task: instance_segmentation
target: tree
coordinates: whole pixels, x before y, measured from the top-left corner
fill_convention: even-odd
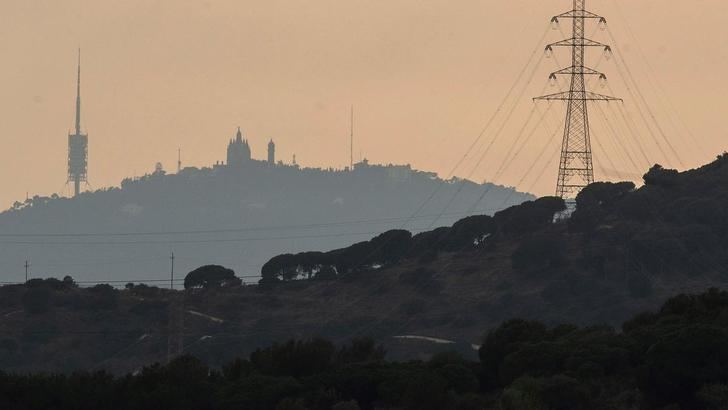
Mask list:
[[[217,265],[207,265],[197,268],[186,275],[184,282],[185,289],[201,288],[205,289],[209,289],[227,287],[232,287],[241,285],[241,280],[235,276],[235,272],[233,270]]]
[[[371,253],[364,257],[366,264],[385,264],[396,263],[404,256],[411,246],[412,235],[409,231],[403,230],[390,230],[373,238],[370,242]]]
[[[355,338],[347,345],[342,346],[337,353],[336,358],[337,362],[346,364],[357,363],[371,363],[383,361],[386,353],[382,345],[377,345],[373,339],[367,338]]]
[[[276,282],[294,279],[297,275],[297,269],[298,265],[296,259],[296,255],[290,254],[282,254],[274,257],[264,264],[261,270],[261,284],[271,284]]]
[[[442,247],[449,251],[456,251],[470,249],[477,247],[491,234],[495,231],[495,225],[492,217],[485,215],[477,215],[462,219],[456,222],[449,231],[446,240]]]
[[[579,231],[587,231],[592,230],[604,221],[605,216],[615,207],[613,205],[633,191],[635,187],[634,183],[630,182],[611,183],[609,182],[596,182],[584,188],[576,197],[576,209],[569,220],[569,226]]]
[[[642,177],[646,185],[650,186],[671,187],[677,185],[679,175],[678,171],[673,169],[666,169],[661,166],[662,165],[656,164]]]
[[[64,276],[62,281],[64,285],[68,288],[73,288],[77,287],[77,285],[73,278],[69,275],[65,275],[67,276]]]
[[[415,376],[410,382],[405,391],[402,399],[405,409],[410,410],[439,410],[447,408],[449,399],[447,392],[447,381],[433,372],[429,372],[425,371]]]
[[[547,334],[547,330],[546,326],[539,322],[516,319],[504,323],[493,331],[489,332],[479,350],[479,357],[483,367],[486,384],[494,385],[498,383],[498,375],[500,367],[506,356],[518,350],[523,343],[534,342],[539,341],[545,338]]]
[[[291,340],[283,344],[275,344],[271,347],[254,351],[250,356],[250,361],[256,370],[262,374],[273,376],[289,376],[298,378],[325,371],[330,368],[336,351],[335,347],[331,342],[321,339],[315,339],[306,341],[297,341]]]
[[[520,205],[514,206],[496,213],[493,218],[495,224],[501,233],[511,235],[519,235],[534,232],[547,226],[553,222],[555,214],[566,209],[565,201],[561,198],[555,197],[545,197],[532,201],[525,202]]]

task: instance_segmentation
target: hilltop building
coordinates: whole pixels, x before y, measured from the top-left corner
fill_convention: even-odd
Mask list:
[[[227,160],[225,165],[232,168],[238,168],[254,162],[265,164],[275,165],[275,159],[276,145],[272,138],[269,141],[267,147],[267,161],[263,160],[256,160],[252,159],[252,152],[250,146],[249,141],[243,137],[240,127],[238,127],[235,137],[229,141],[227,149]],[[215,167],[221,166],[223,164],[215,164]]]
[[[227,165],[234,167],[242,166],[243,165],[251,160],[251,151],[247,140],[243,138],[240,128],[238,127],[236,135],[234,139],[230,140],[227,150]]]
[[[271,138],[268,144],[268,163],[272,165],[276,164],[275,163],[275,144]]]

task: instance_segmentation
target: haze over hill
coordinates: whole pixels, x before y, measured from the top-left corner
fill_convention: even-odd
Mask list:
[[[168,280],[170,273],[170,254],[174,252],[178,280],[195,267],[211,263],[225,264],[242,276],[257,276],[263,263],[278,253],[343,247],[384,230],[402,227],[418,230],[449,224],[468,214],[493,212],[534,197],[504,187],[461,180],[444,181],[432,173],[414,170],[409,166],[357,164],[353,171],[301,168],[294,164],[253,160],[246,140],[229,144],[227,165],[216,164],[210,168],[185,168],[176,174],[166,174],[161,170],[143,177],[123,180],[120,188],[110,188],[82,194],[75,198],[32,198],[0,214],[0,229],[4,235],[0,240],[0,267],[5,282],[23,280],[23,263],[30,260],[31,277],[70,275],[81,281],[117,281],[121,286],[127,281]]]
[[[724,206],[728,191],[728,156],[724,155],[709,165],[683,173],[655,166],[644,177],[646,185],[636,190],[632,183],[594,183],[577,197],[577,208],[571,218],[554,223],[554,215],[565,207],[561,198],[546,197],[509,208],[492,216],[472,216],[446,227],[415,234],[399,230],[372,236],[371,240],[330,252],[311,252],[273,257],[263,270],[265,280],[258,286],[240,286],[238,281],[189,281],[185,292],[135,285],[119,292],[104,284],[90,289],[77,288],[71,278],[0,287],[0,365],[17,370],[63,370],[104,367],[127,372],[149,363],[165,359],[170,339],[176,348],[216,365],[264,346],[290,338],[326,337],[337,343],[365,335],[386,345],[391,358],[419,358],[443,349],[475,355],[471,345],[481,343],[483,332],[512,317],[542,320],[548,324],[618,324],[641,311],[655,308],[675,294],[701,292],[710,287],[723,287],[727,281],[728,215]]]
[[[355,159],[362,154],[383,163],[410,163],[416,168],[446,175],[500,103],[543,32],[549,30],[543,44],[561,39],[561,32],[547,28],[550,17],[571,5],[571,1],[495,0],[461,0],[456,8],[447,0],[406,0],[396,1],[325,0],[314,2],[126,0],[122,2],[62,1],[7,2],[0,45],[9,64],[0,67],[1,111],[0,133],[5,149],[0,150],[0,208],[6,208],[29,192],[45,195],[60,191],[66,179],[66,132],[73,129],[77,47],[83,48],[83,131],[89,134],[89,179],[95,188],[114,185],[127,176],[143,174],[159,161],[174,170],[179,146],[185,165],[203,167],[223,158],[215,142],[243,124],[245,132],[261,137],[252,141],[254,149],[263,151],[270,135],[281,143],[281,157],[289,161],[294,153],[305,166],[342,166],[349,163],[349,106],[356,105]],[[728,4],[722,0],[683,2],[659,0],[589,0],[593,12],[606,16],[616,41],[600,30],[594,38],[621,50],[668,136],[687,167],[698,166],[725,147],[723,112],[728,56],[722,51],[728,28],[724,23]],[[648,164],[634,170],[594,112],[595,142],[597,178],[626,178],[621,173],[639,174]],[[550,135],[541,129],[515,163],[495,179],[498,162],[490,159],[475,171],[473,178],[515,187]],[[530,97],[537,96],[555,65],[545,59],[505,135],[513,137],[530,109]],[[546,196],[554,191],[556,161],[552,159],[547,173],[529,176],[520,189]],[[611,60],[598,67],[608,75],[615,95],[623,98],[635,120],[640,117]],[[667,165],[645,129],[640,135],[651,160]],[[682,117],[701,142],[702,154],[682,130],[670,127]],[[501,155],[508,149],[510,137],[494,143],[493,152]],[[477,160],[477,155],[455,174],[465,178]],[[666,95],[681,117],[657,104]],[[555,107],[550,121],[563,121],[563,110]],[[660,83],[665,92],[656,94],[649,84]],[[643,65],[642,52],[652,69]]]

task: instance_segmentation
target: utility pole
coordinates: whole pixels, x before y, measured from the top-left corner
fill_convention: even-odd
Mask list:
[[[184,292],[176,293],[171,291],[169,296],[168,317],[167,352],[167,364],[174,357],[182,353],[183,349],[184,335]],[[175,254],[171,250],[170,257],[171,264],[170,275],[170,290],[174,290],[174,284]]]
[[[171,270],[170,285],[170,289],[174,290],[174,264],[175,256],[173,251],[172,250],[170,258],[171,262]]]
[[[556,191],[556,196],[566,199],[573,199],[586,186],[594,181],[587,101],[623,101],[620,99],[587,91],[584,78],[588,75],[597,76],[602,80],[606,80],[605,74],[585,66],[585,47],[602,47],[605,53],[611,53],[610,46],[585,38],[585,23],[587,19],[597,20],[601,27],[606,25],[606,19],[585,9],[585,0],[573,0],[573,9],[552,18],[552,24],[559,24],[559,19],[572,19],[572,37],[546,46],[545,51],[548,55],[553,53],[553,47],[567,47],[571,49],[572,65],[549,74],[550,80],[555,80],[558,75],[570,76],[570,91],[537,97],[533,100],[558,101],[567,101],[567,106]]]
[[[28,260],[26,260],[24,265],[25,271],[25,283],[29,282],[28,281],[29,276],[29,272],[30,264]]]

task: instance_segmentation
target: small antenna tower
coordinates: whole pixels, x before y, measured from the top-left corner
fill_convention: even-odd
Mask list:
[[[354,134],[354,107],[352,104],[351,108],[350,119],[350,170],[353,170],[353,156]]]
[[[552,24],[557,25],[560,19],[572,19],[572,37],[546,46],[545,51],[548,57],[553,51],[553,47],[567,47],[571,49],[572,65],[550,74],[549,79],[554,80],[560,75],[570,76],[570,91],[537,97],[533,100],[560,101],[567,101],[567,106],[556,191],[556,196],[566,199],[572,199],[586,186],[594,181],[587,101],[622,101],[621,99],[586,91],[585,79],[587,75],[596,76],[602,81],[606,80],[606,75],[591,68],[585,66],[585,47],[601,47],[608,56],[611,52],[611,46],[585,38],[585,23],[587,19],[597,20],[600,26],[606,27],[606,19],[585,9],[585,0],[573,0],[573,9],[551,18]]]
[[[181,150],[182,149],[178,148],[178,154],[177,169],[177,173],[180,173],[182,167],[181,156]]]

